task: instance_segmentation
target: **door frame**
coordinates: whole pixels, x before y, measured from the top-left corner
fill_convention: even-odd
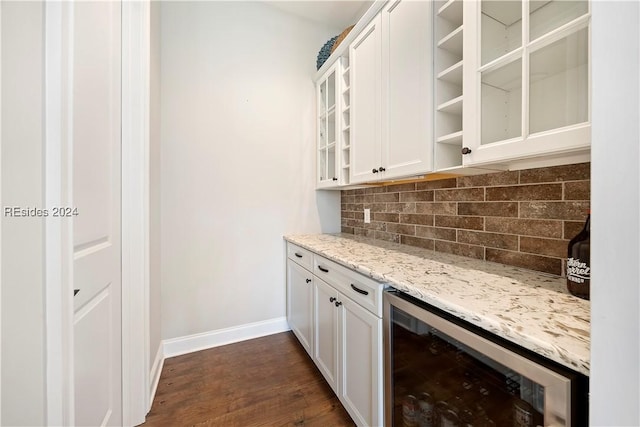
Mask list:
[[[149,71],[150,49],[150,1],[122,1],[122,112],[122,173],[122,412],[124,426],[142,424],[150,407],[149,366],[149,219]],[[45,226],[46,391],[46,419],[48,425],[74,426],[73,329],[73,223],[69,220],[55,220],[47,217]],[[45,2],[45,106],[45,206],[73,206],[72,193],[72,140],[68,129],[70,125],[70,76],[67,69],[72,53],[67,43],[73,31],[70,20],[73,16],[72,2]]]

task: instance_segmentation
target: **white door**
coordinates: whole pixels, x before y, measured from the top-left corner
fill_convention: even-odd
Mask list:
[[[73,227],[74,261],[73,265],[74,287],[78,292],[74,299],[74,333],[75,425],[122,425],[121,302],[121,97],[120,65],[121,61],[121,6],[119,2],[73,2],[68,6],[73,8],[70,54],[71,116],[71,132],[73,152],[73,171],[72,196],[78,215],[74,217]]]
[[[338,385],[337,381],[338,367],[338,316],[339,310],[335,304],[338,300],[338,294],[336,290],[320,279],[316,278],[313,280],[315,292],[314,299],[315,308],[314,337],[314,360],[320,371],[336,394],[338,394]]]
[[[313,349],[312,345],[313,339],[313,275],[308,271],[293,261],[287,260],[287,284],[288,288],[287,311],[287,317],[289,325],[310,357],[313,357]]]
[[[381,78],[383,82],[382,109],[381,165],[386,169],[381,177],[387,179],[432,171],[433,166],[432,121],[431,107],[432,103],[432,48],[431,2],[398,0],[388,4],[382,11],[382,73]]]
[[[377,16],[362,32],[353,42],[350,47],[351,85],[351,157],[350,180],[352,184],[380,179],[381,153],[381,42],[380,16]]]

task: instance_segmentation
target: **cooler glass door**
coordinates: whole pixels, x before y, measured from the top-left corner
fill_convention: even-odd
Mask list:
[[[392,426],[451,427],[456,426],[503,427],[570,426],[571,380],[441,317],[387,291],[385,298],[386,382],[386,425]]]

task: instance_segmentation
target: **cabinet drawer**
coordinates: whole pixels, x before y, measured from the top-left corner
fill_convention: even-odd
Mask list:
[[[322,279],[335,288],[342,294],[348,297],[378,317],[382,317],[382,290],[384,285],[345,267],[318,255],[314,255],[314,263],[313,274]]]
[[[313,253],[301,247],[291,243],[287,243],[287,254],[288,258],[294,261],[299,264],[303,267],[310,271],[314,270],[313,269]]]

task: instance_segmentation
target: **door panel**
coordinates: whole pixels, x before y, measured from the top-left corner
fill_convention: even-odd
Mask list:
[[[120,232],[121,184],[120,71],[121,7],[119,2],[75,2],[69,4],[73,16],[72,63],[71,84],[72,88],[71,111],[73,150],[73,200],[78,213],[73,222],[74,260],[74,287],[80,291],[74,299],[74,333],[75,421],[77,425],[122,425],[121,360],[121,241]]]
[[[338,309],[335,305],[338,295],[337,291],[320,279],[314,278],[314,285],[315,293],[314,297],[315,311],[314,334],[314,360],[317,366],[333,390],[338,394],[338,385],[337,381],[338,367]]]
[[[289,325],[308,354],[313,358],[313,333],[312,329],[313,321],[313,277],[311,273],[289,259],[287,262],[288,270],[287,274],[288,286],[288,298],[287,315]]]

